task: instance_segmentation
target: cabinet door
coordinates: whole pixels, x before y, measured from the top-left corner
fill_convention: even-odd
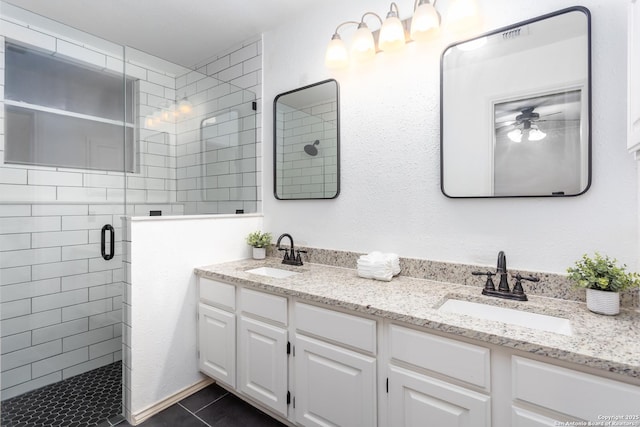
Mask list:
[[[628,59],[628,68],[627,72],[628,86],[627,100],[628,106],[628,141],[627,143],[629,151],[636,152],[636,159],[640,158],[638,151],[640,151],[640,0],[628,0],[628,49],[627,53]]]
[[[296,422],[304,426],[376,427],[376,359],[352,351],[301,335],[296,333],[295,358],[295,414]]]
[[[234,314],[200,303],[199,308],[199,369],[204,373],[234,388],[236,383],[236,368],[235,364],[236,356],[236,318]]]
[[[239,323],[238,348],[238,378],[240,391],[274,410],[285,417],[287,416],[287,333],[285,329],[277,327],[242,316]]]
[[[489,427],[491,424],[489,396],[468,390],[464,388],[402,368],[390,365],[389,370],[389,394],[388,398],[389,410],[389,425],[395,427]]]

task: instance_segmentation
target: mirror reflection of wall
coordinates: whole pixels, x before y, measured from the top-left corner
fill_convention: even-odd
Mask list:
[[[447,197],[496,197],[580,195],[588,189],[591,181],[590,151],[590,17],[587,8],[574,7],[510,26],[468,41],[449,46],[442,54],[441,131],[441,189]],[[548,135],[533,146],[530,140],[540,136],[542,131]],[[556,112],[557,123],[549,121],[554,117],[545,117],[550,112]],[[513,142],[522,131],[522,141],[519,145]]]
[[[274,102],[274,187],[275,197],[279,199],[326,199],[338,197],[339,189],[339,135],[338,88],[336,80],[329,80],[279,95]]]

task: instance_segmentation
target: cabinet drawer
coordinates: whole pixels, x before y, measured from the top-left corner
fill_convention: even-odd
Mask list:
[[[519,357],[512,356],[512,388],[513,398],[540,406],[574,417],[589,421],[599,421],[598,416],[615,415],[637,415],[640,401],[640,387],[631,385],[560,367]]]
[[[376,321],[321,308],[303,303],[295,303],[295,322],[297,330],[305,332],[361,350],[376,355]]]
[[[211,305],[230,311],[235,311],[236,304],[235,303],[235,286],[228,284],[201,277],[199,280],[199,292],[200,300],[205,303]]]
[[[485,348],[433,335],[392,324],[389,327],[389,342],[390,354],[393,359],[404,362],[448,376],[488,390],[490,386],[490,350]]]
[[[284,325],[288,325],[287,306],[287,298],[245,288],[240,288],[240,307],[242,312],[251,314],[280,323]]]
[[[537,413],[513,406],[512,407],[512,416],[511,427],[557,427],[563,425],[570,425],[568,423],[553,419]]]

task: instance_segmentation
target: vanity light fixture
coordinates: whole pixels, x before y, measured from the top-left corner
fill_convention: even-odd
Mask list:
[[[353,37],[350,51],[352,58],[358,61],[365,61],[374,57],[378,51],[391,51],[400,49],[404,45],[406,40],[404,24],[400,19],[397,5],[393,1],[386,18],[384,22],[378,14],[369,11],[364,13],[359,21],[347,21],[340,24],[337,28],[330,41],[325,54],[325,66],[332,69],[345,68],[349,62],[349,56],[347,53],[347,49],[339,34],[340,29],[347,24],[356,24],[358,27]],[[378,42],[377,47],[373,34],[365,22],[365,18],[370,15],[374,16],[380,21],[380,29],[378,32]]]
[[[441,17],[435,7],[436,0],[432,3],[428,0],[414,0],[414,17],[401,20],[397,4],[392,2],[384,22],[380,16],[373,12],[366,12],[359,21],[347,21],[338,25],[327,47],[325,54],[325,65],[331,69],[345,68],[349,63],[349,54],[346,46],[339,34],[340,29],[346,24],[358,24],[351,46],[351,56],[356,60],[360,61],[372,58],[377,52],[384,51],[388,52],[399,50],[409,41],[422,41],[432,39],[439,33]],[[476,0],[453,0],[448,15],[449,21],[459,29],[467,25],[477,23],[479,18]],[[372,15],[379,19],[381,25],[380,30],[372,33],[364,21],[368,15]],[[377,32],[377,48],[374,36]]]
[[[164,101],[155,112],[146,116],[144,122],[146,128],[151,129],[158,129],[164,125],[171,123],[175,123],[181,120],[183,120],[189,117],[193,111],[194,107],[185,94],[181,101],[170,103]]]

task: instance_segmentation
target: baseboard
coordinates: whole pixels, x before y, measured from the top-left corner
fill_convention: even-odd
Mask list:
[[[178,402],[215,382],[212,378],[206,378],[183,389],[177,393],[143,410],[135,414],[132,414],[128,422],[133,426],[137,425],[145,421],[154,415],[160,412]]]

